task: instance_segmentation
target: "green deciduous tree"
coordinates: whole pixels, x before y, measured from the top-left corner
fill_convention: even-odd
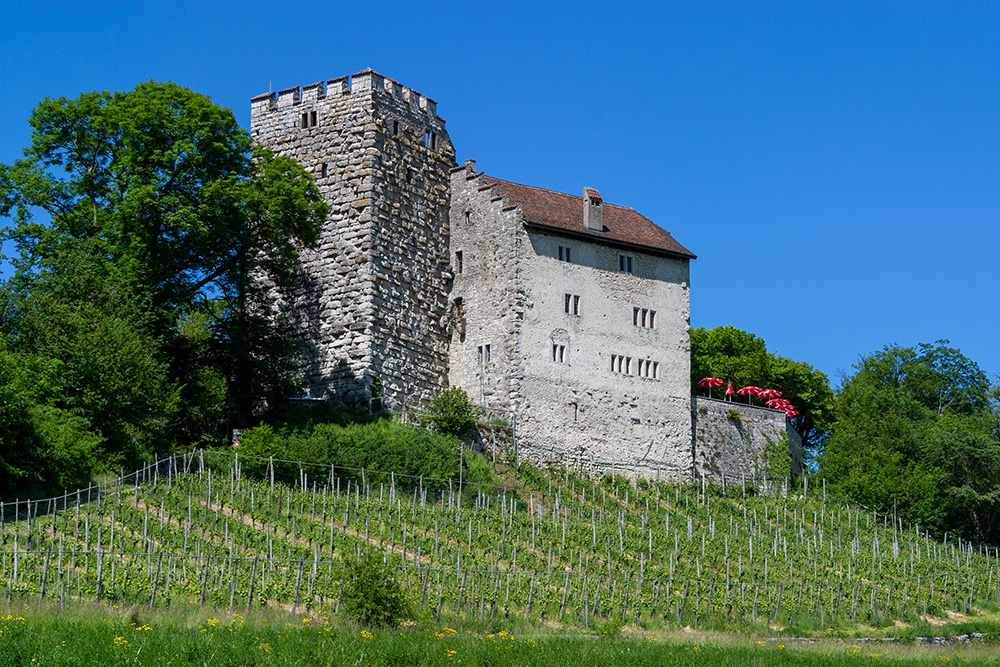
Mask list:
[[[995,543],[1000,539],[1000,455],[996,407],[991,404],[989,382],[978,366],[944,341],[910,347],[891,345],[860,360],[837,393],[833,430],[821,457],[819,472],[833,489],[880,511],[896,514],[931,529]]]
[[[21,160],[0,167],[0,213],[14,220],[6,235],[17,244],[16,275],[9,283],[4,325],[14,350],[57,360],[66,379],[62,404],[84,417],[115,453],[130,461],[175,443],[188,444],[222,436],[223,426],[248,424],[255,408],[289,390],[292,381],[290,357],[297,349],[274,304],[291,287],[296,273],[298,248],[314,243],[327,209],[311,177],[292,160],[255,147],[230,111],[212,103],[209,98],[172,83],[145,82],[128,92],[99,92],[42,101],[31,115],[32,139]]]

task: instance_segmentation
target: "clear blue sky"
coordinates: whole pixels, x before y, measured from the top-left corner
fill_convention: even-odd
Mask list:
[[[608,202],[632,206],[667,229],[700,258],[692,263],[692,326],[731,325],[756,333],[777,353],[813,364],[836,381],[858,358],[894,341],[905,346],[947,338],[995,379],[1000,370],[998,273],[1000,192],[1000,2],[722,2],[625,3],[233,2],[18,2],[0,0],[0,163],[14,160],[29,140],[26,118],[42,96],[75,96],[83,91],[129,89],[142,79],[172,80],[213,97],[248,126],[251,95],[340,76],[371,67],[438,101],[460,161],[473,157],[488,175],[571,193],[595,186]]]

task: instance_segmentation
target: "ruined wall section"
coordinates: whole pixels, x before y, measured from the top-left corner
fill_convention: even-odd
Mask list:
[[[387,404],[394,407],[410,396],[423,400],[444,384],[448,367],[440,352],[445,343],[439,324],[444,296],[438,296],[443,268],[435,264],[446,241],[447,173],[455,158],[434,101],[368,69],[354,75],[258,96],[251,100],[251,135],[256,142],[297,160],[313,175],[330,209],[316,248],[302,251],[303,267],[293,303],[282,305],[307,345],[300,367],[311,395],[351,405],[367,402],[375,376],[382,376]],[[434,152],[422,144],[432,131],[436,135]]]
[[[768,449],[778,447],[787,442],[791,459],[791,470],[793,477],[802,471],[801,440],[793,428],[789,428],[784,412],[748,405],[735,400],[729,401],[704,397],[691,397],[691,416],[693,424],[693,439],[692,448],[696,477],[703,475],[710,481],[718,481],[723,473],[731,483],[745,475],[748,480],[753,476],[769,476],[773,474],[768,465]]]
[[[525,310],[525,289],[520,274],[520,253],[528,238],[522,224],[520,209],[498,194],[496,186],[485,185],[482,172],[475,172],[475,161],[467,160],[464,167],[453,170],[451,179],[450,267],[454,277],[449,296],[450,356],[450,383],[465,389],[474,402],[492,413],[510,420],[520,404],[523,373],[520,332]]]

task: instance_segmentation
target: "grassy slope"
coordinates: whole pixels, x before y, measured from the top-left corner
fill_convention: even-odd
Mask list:
[[[592,480],[563,471],[497,468],[507,488],[443,486],[391,487],[381,476],[365,475],[363,483],[337,476],[331,484],[329,467],[294,467],[292,484],[271,483],[267,469],[246,459],[238,472],[231,456],[207,456],[204,469],[189,459],[190,474],[175,474],[186,465],[176,461],[171,472],[107,487],[100,503],[63,502],[58,513],[43,503],[33,521],[6,522],[0,535],[2,575],[13,598],[36,600],[44,585],[44,598],[65,600],[100,596],[124,604],[161,605],[184,601],[243,609],[268,601],[288,607],[336,610],[340,587],[340,562],[366,544],[382,551],[408,589],[419,617],[483,619],[529,618],[560,626],[610,628],[622,623],[644,627],[785,627],[792,632],[910,622],[925,614],[930,618],[995,612],[1000,588],[998,561],[966,546],[944,545],[890,520],[819,498],[744,496],[742,489],[716,490],[608,479]]]

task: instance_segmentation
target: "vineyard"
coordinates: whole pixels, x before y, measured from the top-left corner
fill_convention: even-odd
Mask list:
[[[337,613],[343,591],[344,558],[374,548],[406,588],[418,616],[442,621],[456,616],[484,619],[519,617],[585,628],[615,623],[654,627],[792,627],[814,629],[872,626],[994,611],[1000,606],[1000,566],[995,549],[937,540],[902,522],[823,497],[823,492],[763,494],[747,483],[729,486],[679,485],[609,476],[594,479],[567,470],[497,467],[505,486],[487,486],[206,452],[170,458],[118,480],[48,500],[0,504],[0,587],[10,601],[51,601],[63,605],[82,599],[155,607],[184,603],[240,610],[272,604],[300,612],[323,609]]]

